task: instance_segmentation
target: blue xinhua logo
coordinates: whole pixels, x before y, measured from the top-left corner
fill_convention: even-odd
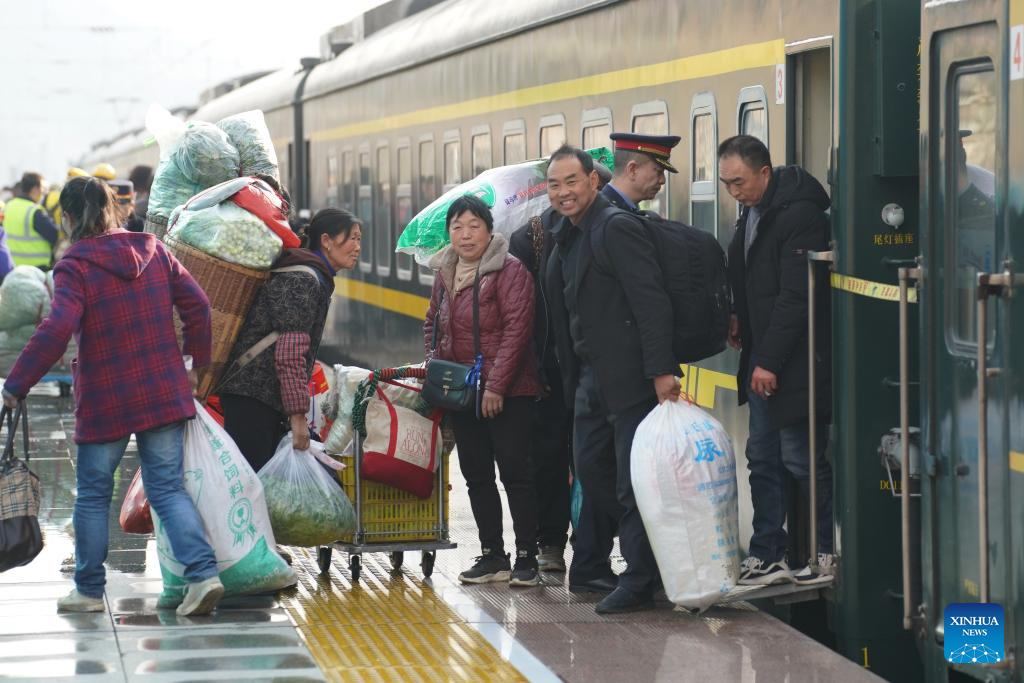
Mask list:
[[[951,663],[999,663],[1004,656],[1004,611],[1002,605],[991,603],[954,603],[946,607],[944,614],[944,650],[947,661]]]

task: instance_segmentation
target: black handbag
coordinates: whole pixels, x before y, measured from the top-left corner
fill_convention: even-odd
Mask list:
[[[38,517],[41,494],[38,477],[26,466],[29,458],[27,412],[22,400],[13,416],[10,408],[4,407],[0,415],[0,424],[6,423],[8,431],[5,448],[0,459],[0,572],[29,563],[42,551],[43,543]],[[24,441],[24,461],[14,456],[14,442],[17,425],[20,420]]]
[[[426,375],[421,396],[430,405],[447,411],[462,412],[475,411],[479,418],[481,394],[480,388],[483,357],[481,351],[479,327],[479,266],[478,264],[473,290],[473,324],[475,364],[471,366],[431,357],[426,366]],[[431,346],[431,355],[436,351],[439,317],[445,289],[442,285],[434,323]]]

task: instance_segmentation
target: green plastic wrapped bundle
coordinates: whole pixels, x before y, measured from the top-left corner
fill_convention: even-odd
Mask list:
[[[282,240],[268,228],[261,219],[231,202],[227,201],[211,207],[194,211],[182,209],[171,224],[168,236],[198,249],[209,255],[230,263],[259,270],[268,270],[281,253],[283,246]]]
[[[207,122],[198,121],[189,123],[182,137],[171,150],[170,157],[186,178],[199,185],[204,189],[239,176],[240,162],[239,152],[232,144],[225,132],[216,126]]]
[[[494,230],[508,236],[550,206],[546,190],[546,158],[492,169],[482,173],[474,179],[453,188],[431,203],[411,220],[398,240],[396,251],[411,254],[421,265],[425,265],[431,256],[449,243],[446,219],[448,209],[455,199],[466,194],[476,195],[491,208],[494,221]],[[614,164],[612,152],[603,147],[586,151],[598,162],[613,170]]]
[[[219,121],[216,125],[227,134],[228,138],[238,151],[240,159],[240,175],[251,176],[260,173],[279,179],[278,160],[262,110],[254,110],[235,115]]]
[[[192,196],[206,188],[186,178],[172,158],[167,158],[160,161],[154,175],[148,206],[148,215],[168,219],[176,207],[183,206]]]
[[[33,266],[18,266],[7,275],[0,287],[0,331],[10,332],[16,329],[36,325],[49,314],[51,305],[51,293],[47,286],[46,273]]]

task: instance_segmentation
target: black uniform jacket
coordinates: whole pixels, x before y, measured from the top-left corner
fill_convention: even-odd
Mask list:
[[[548,301],[550,297],[545,276],[550,255],[554,247],[554,240],[551,232],[553,225],[562,217],[550,206],[540,215],[543,232],[543,242],[538,261],[536,248],[531,235],[529,222],[515,231],[509,239],[509,252],[525,264],[534,277],[535,307],[534,342],[542,383],[549,386],[552,381],[561,381],[557,375],[557,361],[554,351],[554,335],[551,329]]]
[[[576,285],[579,323],[589,356],[586,360],[595,370],[606,409],[611,415],[656,397],[652,379],[659,375],[680,373],[672,352],[672,308],[662,281],[655,248],[646,229],[635,216],[611,206],[600,194],[580,221],[582,243]],[[548,302],[566,399],[571,407],[578,381],[580,361],[575,354],[570,332],[569,313],[566,307],[560,250],[573,226],[564,218],[555,224],[552,233],[556,245],[547,265]],[[591,233],[601,231],[605,254],[595,258]]]
[[[621,194],[615,189],[611,187],[611,182],[603,187],[600,194],[614,206],[628,212],[638,214],[640,213],[639,209],[631,208],[626,202]]]
[[[807,251],[827,250],[829,238],[829,198],[819,181],[798,166],[777,167],[761,204],[766,206],[748,254],[744,255],[748,208],[742,211],[728,252],[729,274],[743,347],[737,376],[740,405],[747,401],[750,369],[759,366],[777,375],[778,389],[768,401],[769,412],[779,428],[808,418],[808,314]],[[828,269],[822,265],[817,267],[816,327],[817,407],[819,418],[831,415],[831,348],[830,289]]]

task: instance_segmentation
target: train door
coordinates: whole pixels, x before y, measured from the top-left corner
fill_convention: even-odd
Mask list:
[[[940,632],[945,605],[964,602],[997,602],[1006,606],[1006,618],[1013,619],[1009,599],[1008,497],[1009,471],[1006,400],[1009,319],[1006,300],[999,297],[998,276],[987,284],[987,274],[1002,274],[1008,254],[1002,219],[1005,215],[1006,137],[1001,33],[996,22],[972,17],[970,24],[960,18],[953,27],[926,35],[928,73],[925,214],[927,218],[923,258],[921,337],[924,345],[921,391],[925,445],[931,478],[929,509],[932,572],[929,619]]]
[[[787,157],[789,163],[800,165],[818,179],[826,190],[830,192],[827,175],[832,144],[833,115],[832,89],[831,38],[789,46],[788,75],[790,103],[787,107]]]

